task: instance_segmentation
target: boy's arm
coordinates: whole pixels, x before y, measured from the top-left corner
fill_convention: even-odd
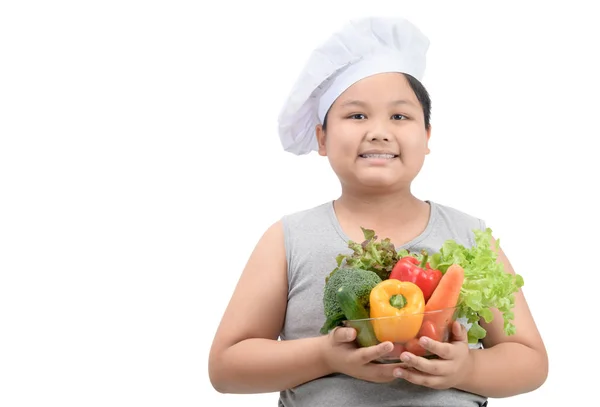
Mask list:
[[[216,333],[210,352],[209,361],[209,374],[212,385],[218,391],[224,393],[259,393],[280,391],[331,373],[327,367],[322,356],[326,337],[321,337],[287,341],[277,341],[284,320],[288,293],[287,266],[282,225],[279,221],[268,229],[258,243],[248,261]]]
[[[507,397],[532,391],[540,387],[546,380],[548,373],[548,356],[542,339],[521,289],[515,296],[514,321],[516,328],[516,335],[506,336],[503,330],[503,315],[494,309],[494,320],[488,324],[481,320],[481,325],[488,331],[484,341],[485,350],[470,350],[471,367],[457,388],[474,393],[495,398]],[[500,249],[498,260],[504,263],[505,272],[516,274],[504,252]],[[494,241],[492,247],[496,247]]]

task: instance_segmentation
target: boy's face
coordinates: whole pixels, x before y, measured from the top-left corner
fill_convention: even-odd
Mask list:
[[[405,77],[397,73],[386,73],[372,76],[361,80],[350,87],[335,101],[328,113],[326,133],[319,124],[317,131],[320,155],[327,156],[333,169],[344,185],[360,187],[405,188],[411,183],[422,167],[425,157],[429,152],[428,144],[430,133],[425,127],[422,107]]]

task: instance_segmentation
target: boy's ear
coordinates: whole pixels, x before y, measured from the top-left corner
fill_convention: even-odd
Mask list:
[[[322,156],[326,156],[327,155],[326,148],[326,135],[322,125],[318,124],[316,127],[316,136],[318,144],[318,154]]]
[[[426,155],[427,155],[431,152],[429,147],[429,143],[431,135],[431,124],[427,130],[426,138],[427,136],[426,143]]]

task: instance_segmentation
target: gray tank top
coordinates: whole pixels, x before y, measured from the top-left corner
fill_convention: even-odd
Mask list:
[[[343,232],[335,214],[332,201],[317,207],[287,215],[282,218],[288,267],[288,303],[284,325],[280,336],[281,340],[290,340],[317,336],[325,320],[322,300],[325,278],[336,266],[335,259],[338,254],[351,252],[348,248],[348,236]],[[281,392],[278,405],[282,407],[363,407],[376,406],[380,407],[439,406],[482,406],[487,401],[484,397],[454,389],[441,391],[414,385],[401,379],[396,380],[392,383],[380,384],[363,381],[341,374],[332,374]],[[404,245],[397,248],[418,251],[425,249],[430,253],[437,252],[445,240],[452,239],[467,247],[474,245],[473,229],[486,229],[483,221],[452,208],[429,201],[431,209],[430,218],[425,230],[416,238]]]

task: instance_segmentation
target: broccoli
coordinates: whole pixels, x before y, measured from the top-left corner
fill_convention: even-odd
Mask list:
[[[356,268],[339,268],[333,273],[327,279],[324,291],[323,301],[326,320],[320,332],[324,335],[336,326],[340,325],[342,321],[346,318],[338,302],[336,292],[342,286],[354,293],[361,305],[368,311],[370,294],[372,288],[379,284],[382,280],[375,272]]]

